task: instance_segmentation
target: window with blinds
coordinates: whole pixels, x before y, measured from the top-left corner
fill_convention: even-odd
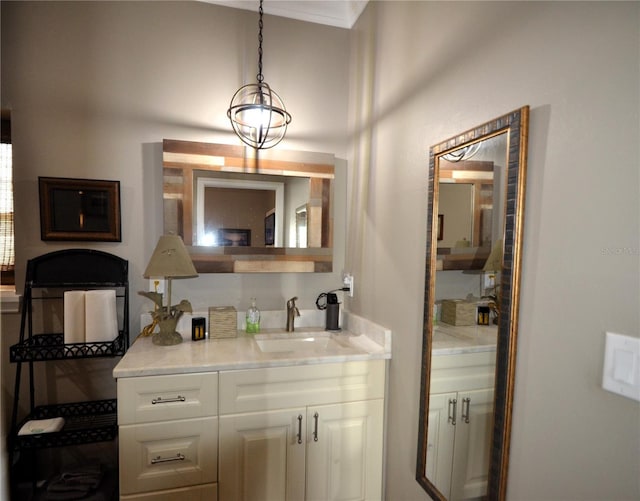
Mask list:
[[[15,262],[14,241],[14,220],[13,197],[12,163],[11,125],[9,119],[2,118],[1,122],[0,147],[0,284],[14,284],[14,266]]]

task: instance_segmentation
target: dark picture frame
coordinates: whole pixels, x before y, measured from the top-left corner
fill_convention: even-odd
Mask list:
[[[275,243],[275,212],[272,212],[265,217],[264,234],[265,242],[265,246],[273,246]]]
[[[438,218],[438,226],[437,239],[438,241],[443,240],[444,226],[444,215],[439,213]]]
[[[251,230],[249,229],[222,228],[218,230],[217,246],[239,247],[247,247],[251,246]]]
[[[41,237],[42,241],[104,241],[121,242],[120,181],[45,177],[39,177],[39,192]]]

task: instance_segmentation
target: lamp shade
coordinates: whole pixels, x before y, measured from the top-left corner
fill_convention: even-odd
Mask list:
[[[158,277],[175,278],[191,278],[199,276],[181,238],[175,235],[162,235],[159,240],[148,264],[143,276],[146,278]]]
[[[491,272],[501,271],[502,267],[503,249],[503,240],[499,238],[495,243],[485,264],[482,271]]]

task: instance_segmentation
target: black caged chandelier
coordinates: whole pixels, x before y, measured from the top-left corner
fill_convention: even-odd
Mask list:
[[[265,81],[262,73],[263,9],[263,0],[260,0],[259,11],[259,33],[258,66],[257,83],[244,85],[234,95],[227,113],[235,133],[244,143],[256,149],[266,149],[275,146],[284,138],[287,128],[292,118],[285,108],[284,104],[278,95]]]

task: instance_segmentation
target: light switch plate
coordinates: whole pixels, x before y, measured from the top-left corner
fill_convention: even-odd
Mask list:
[[[640,401],[640,338],[627,336],[615,333],[607,332],[606,335],[605,352],[602,384],[604,389],[638,401]]]

